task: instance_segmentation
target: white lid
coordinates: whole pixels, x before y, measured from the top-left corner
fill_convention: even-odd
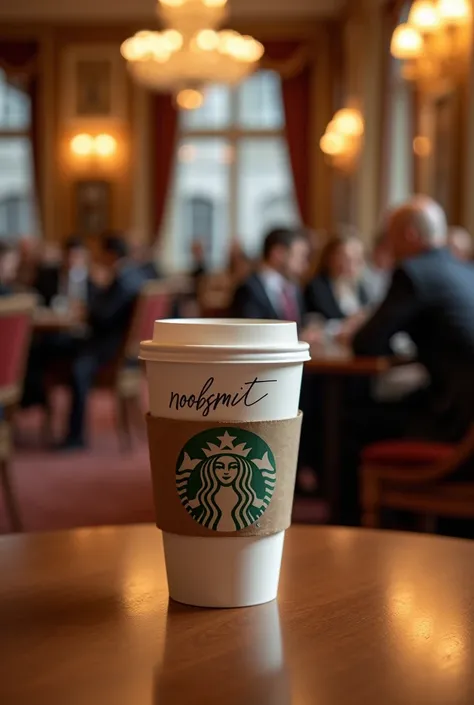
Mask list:
[[[155,321],[153,341],[142,341],[140,348],[140,359],[151,361],[192,362],[262,362],[301,363],[309,360],[309,345],[298,341],[296,322],[291,322],[245,319],[171,319]]]

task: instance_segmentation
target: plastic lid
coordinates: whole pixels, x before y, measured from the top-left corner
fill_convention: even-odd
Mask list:
[[[290,322],[246,319],[171,319],[155,321],[153,340],[142,342],[140,348],[140,359],[152,361],[199,362],[262,362],[301,363],[310,359],[308,344],[299,342],[296,323]]]

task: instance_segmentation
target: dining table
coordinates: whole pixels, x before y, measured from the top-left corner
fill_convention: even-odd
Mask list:
[[[160,532],[153,526],[85,528],[54,533],[5,535],[0,540],[0,702],[5,705],[382,705],[473,705],[474,693],[474,542],[424,535],[331,527],[293,526],[286,534],[278,601],[252,607],[236,609],[201,609],[169,601]]]
[[[32,325],[34,333],[68,332],[75,330],[81,325],[76,318],[66,311],[57,311],[51,308],[41,306],[34,309]]]
[[[343,470],[342,466],[341,449],[344,443],[343,430],[343,417],[344,393],[348,378],[373,379],[396,368],[413,364],[413,357],[407,355],[379,356],[357,356],[347,347],[334,344],[332,345],[312,345],[310,351],[311,359],[305,363],[305,376],[317,375],[321,380],[324,441],[322,463],[322,472],[327,490],[328,519],[330,523],[337,524],[341,522],[341,495]]]

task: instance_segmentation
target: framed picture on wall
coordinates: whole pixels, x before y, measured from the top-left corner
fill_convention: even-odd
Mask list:
[[[75,231],[79,234],[84,236],[93,235],[98,235],[105,230],[111,228],[111,183],[101,180],[85,180],[83,181],[78,181],[75,186]]]
[[[76,71],[75,80],[77,87],[75,94],[76,102],[74,108],[75,114],[79,117],[110,117],[112,114],[112,78],[111,63],[105,60],[79,60],[75,66]]]
[[[88,120],[93,121],[122,120],[126,118],[126,70],[119,51],[119,46],[115,44],[96,45],[71,45],[64,49],[64,61],[61,62],[62,70],[61,84],[63,100],[62,112],[64,121],[80,121],[82,125]]]

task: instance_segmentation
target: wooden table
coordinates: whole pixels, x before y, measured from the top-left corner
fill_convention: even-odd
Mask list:
[[[342,376],[372,376],[386,371],[397,365],[403,364],[403,359],[395,357],[358,357],[351,354],[350,351],[342,350],[332,352],[318,347],[311,347],[311,360],[305,364],[305,368],[309,371],[319,374],[328,374]]]
[[[163,557],[156,528],[145,527],[86,529],[55,534],[6,537],[0,539],[0,702],[8,705],[473,705],[474,693],[474,543],[434,537],[322,527],[293,527],[286,538],[279,602],[241,610],[202,610],[168,603]]]
[[[73,319],[70,314],[62,313],[58,313],[58,312],[46,307],[40,307],[35,310],[33,318],[33,330],[36,332],[55,332],[68,331],[77,329],[78,325],[77,320]]]
[[[341,455],[340,450],[343,443],[341,436],[341,412],[343,401],[345,380],[349,377],[374,377],[395,367],[408,364],[414,361],[410,358],[394,357],[356,357],[348,350],[342,348],[326,349],[317,346],[311,348],[311,360],[305,364],[305,372],[321,376],[324,389],[324,442],[323,473],[327,486],[328,501],[331,523],[338,524],[341,520]]]

